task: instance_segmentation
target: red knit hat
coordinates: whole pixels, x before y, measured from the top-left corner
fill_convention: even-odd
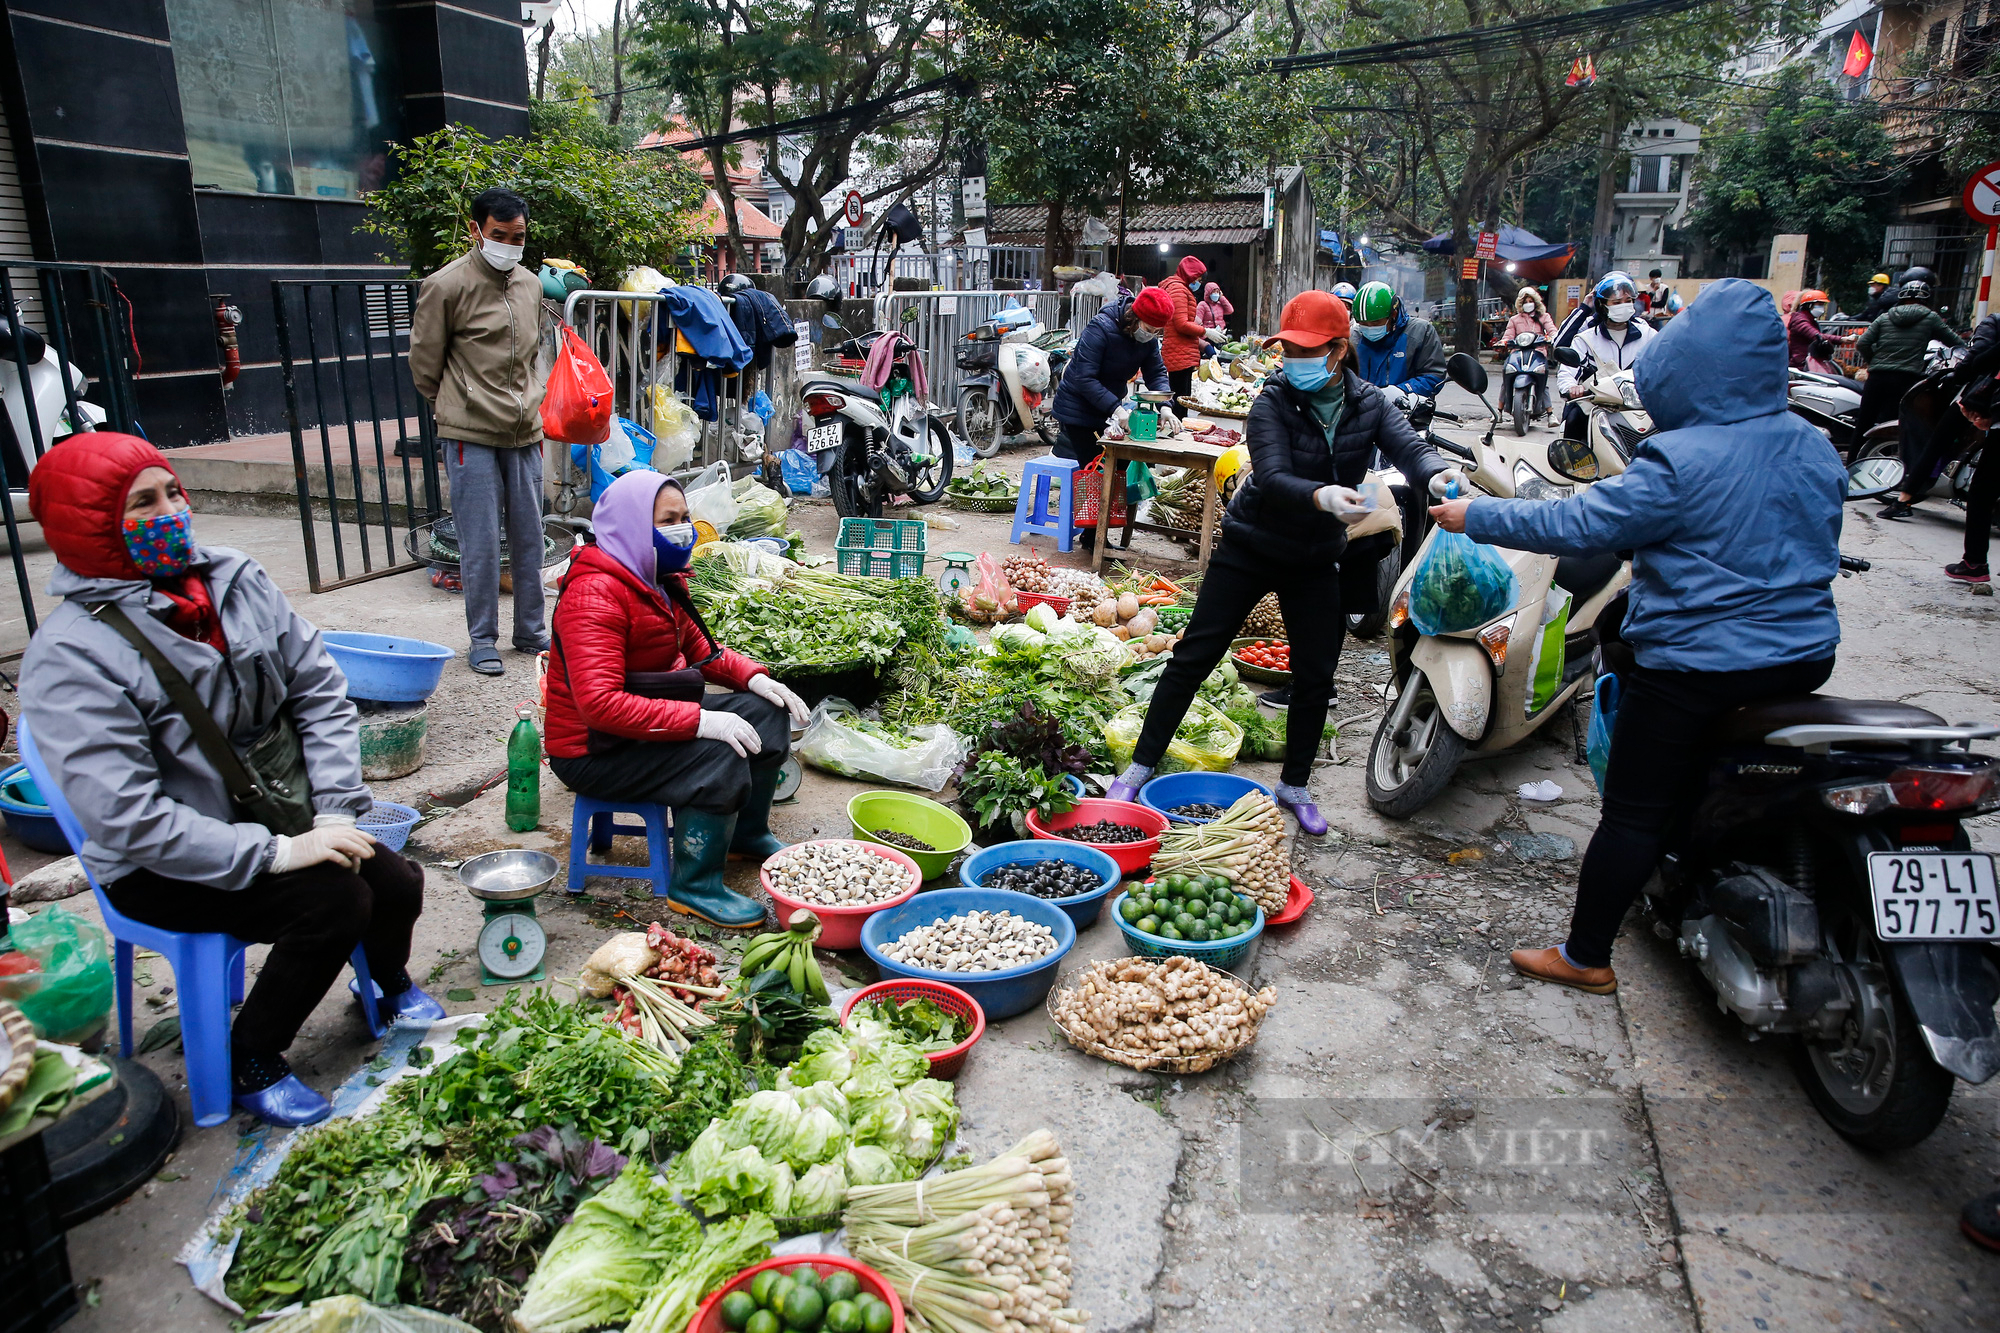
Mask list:
[[[36,463],[30,477],[29,507],[55,557],[70,571],[85,578],[136,580],[144,578],[129,555],[122,530],[126,496],[137,474],[153,466],[173,470],[165,455],[145,440],[126,434],[101,431],[76,434],[56,445]]]
[[[1146,287],[1134,298],[1131,309],[1136,318],[1152,326],[1164,328],[1171,322],[1174,313],[1172,301],[1160,287]]]

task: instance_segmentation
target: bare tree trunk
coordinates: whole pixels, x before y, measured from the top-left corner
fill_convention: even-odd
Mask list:
[[[745,243],[741,230],[733,184],[729,177],[725,146],[716,146],[708,150],[715,181],[715,191],[723,213],[726,239],[733,271],[748,272],[752,267],[747,260]],[[727,103],[726,114],[733,115],[733,97]],[[730,123],[726,117],[723,124]]]
[[[1473,255],[1476,241],[1471,218],[1472,202],[1462,189],[1452,202],[1451,223],[1454,244],[1453,261],[1460,268],[1455,284],[1453,347],[1455,351],[1478,353],[1478,280],[1463,278],[1465,260]]]
[[[554,23],[552,17],[544,24],[537,51],[537,66],[534,98],[539,101],[544,99],[546,88],[546,76],[551,57],[551,47]]]
[[[1044,232],[1044,252],[1046,265],[1052,270],[1056,264],[1067,261],[1070,257],[1065,246],[1065,232],[1063,227],[1065,203],[1059,199],[1049,200]]]
[[[1125,250],[1127,230],[1127,187],[1128,175],[1126,170],[1124,154],[1121,150],[1119,162],[1119,223],[1117,232],[1114,271],[1122,282],[1124,275]]]
[[[624,33],[623,26],[624,0],[614,0],[611,39],[611,54],[613,91],[607,112],[607,124],[615,126],[621,122],[623,109],[623,73]]]
[[[1588,266],[1589,277],[1594,280],[1610,269],[1612,265],[1615,221],[1616,168],[1620,159],[1617,149],[1621,115],[1616,97],[1610,99],[1605,126],[1601,133],[1599,170]]]

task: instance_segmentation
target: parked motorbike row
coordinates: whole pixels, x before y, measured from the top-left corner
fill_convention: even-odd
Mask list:
[[[1963,822],[2000,806],[2000,765],[1971,746],[2000,734],[2000,726],[1954,722],[1908,704],[1813,695],[1736,710],[1712,735],[1715,762],[1690,823],[1646,890],[1656,934],[1674,941],[1750,1039],[1789,1038],[1796,1078],[1831,1127],[1863,1148],[1886,1151],[1920,1142],[1942,1121],[1956,1078],[1978,1085],[2000,1070],[2000,972],[1991,960],[2000,932],[2000,902],[1991,855],[1973,850]],[[1560,558],[1503,550],[1520,592],[1503,616],[1452,634],[1422,635],[1409,618],[1410,583],[1435,532],[1405,557],[1388,609],[1396,692],[1371,744],[1365,778],[1370,805],[1390,818],[1409,819],[1443,791],[1464,756],[1511,747],[1632,662],[1616,631],[1630,568],[1615,556]],[[1494,436],[1502,414],[1486,401],[1487,372],[1463,353],[1448,363],[1450,378],[1486,403],[1492,422],[1476,448],[1427,437],[1464,460],[1470,482],[1485,494],[1556,502],[1624,470],[1651,427],[1629,371],[1593,377],[1586,437],[1530,449]],[[1523,655],[1560,606],[1567,614],[1556,687],[1537,691]],[[1850,464],[1850,499],[1868,498],[1871,462],[1887,455],[1862,453]],[[1843,577],[1868,570],[1867,562],[1842,557]],[[1579,354],[1559,347],[1556,359],[1578,366]],[[1794,411],[1803,390],[1794,373]]]

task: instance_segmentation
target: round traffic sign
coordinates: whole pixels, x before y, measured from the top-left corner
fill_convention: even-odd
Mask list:
[[[1975,220],[1989,224],[2000,223],[2000,162],[1993,162],[1979,169],[1968,179],[1962,194],[1962,203],[1965,210]]]
[[[844,215],[848,225],[857,227],[863,224],[865,215],[863,199],[859,191],[851,189],[845,196],[844,207]]]

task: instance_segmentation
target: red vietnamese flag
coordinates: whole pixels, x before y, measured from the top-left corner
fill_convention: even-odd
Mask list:
[[[1872,62],[1874,54],[1870,44],[1858,29],[1853,35],[1842,68],[1843,74],[1848,77],[1857,78],[1867,71]]]

